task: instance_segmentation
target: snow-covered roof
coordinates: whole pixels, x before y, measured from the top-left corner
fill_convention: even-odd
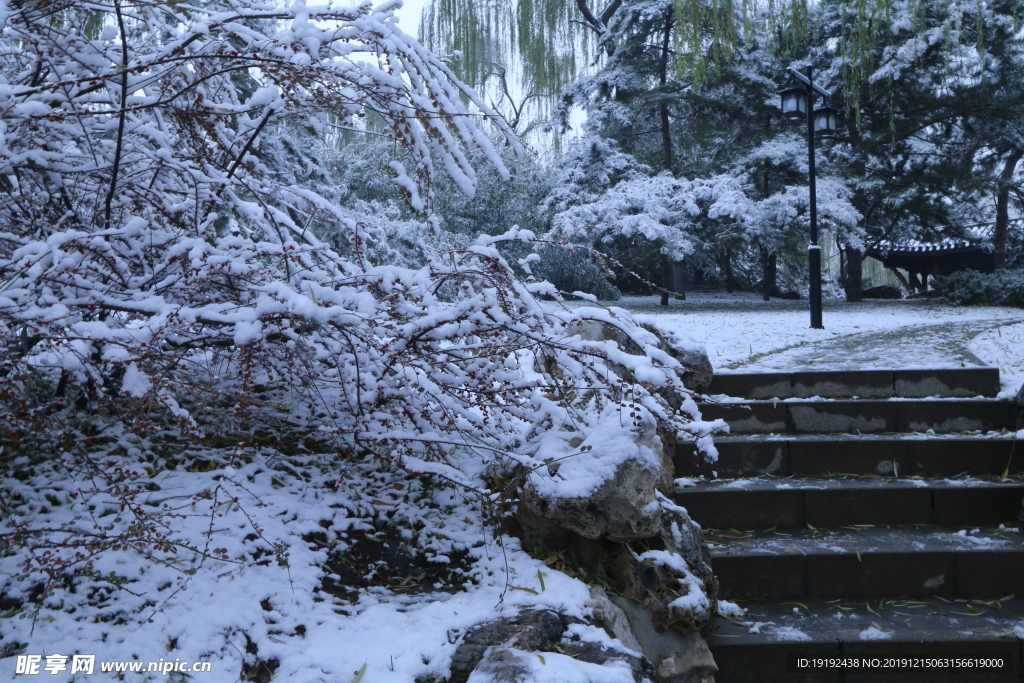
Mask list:
[[[913,253],[924,253],[947,252],[968,249],[981,249],[985,251],[990,251],[995,228],[995,221],[964,226],[964,237],[950,237],[935,241],[911,240],[901,240],[895,241],[883,240],[876,243],[870,250],[879,253],[906,252]],[[1024,226],[1024,216],[1010,219],[1011,228]]]

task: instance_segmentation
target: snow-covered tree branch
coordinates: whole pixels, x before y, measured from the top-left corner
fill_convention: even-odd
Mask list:
[[[491,124],[514,151],[522,148],[507,124],[450,73],[445,62],[396,28],[392,4],[338,8],[295,5],[289,9],[234,0],[193,5],[113,1],[109,4],[22,2],[9,5],[0,54],[0,290],[0,406],[12,418],[2,465],[21,453],[52,473],[95,480],[122,511],[106,543],[94,543],[88,514],[63,523],[64,542],[43,541],[54,527],[30,505],[6,508],[4,541],[26,548],[23,589],[45,575],[48,589],[62,576],[87,575],[98,550],[139,550],[167,563],[180,546],[206,557],[198,545],[172,542],[173,530],[133,503],[141,492],[139,458],[155,471],[172,470],[182,461],[137,446],[158,431],[170,441],[238,444],[233,460],[246,461],[245,443],[265,442],[268,426],[285,441],[316,442],[342,460],[375,461],[478,491],[487,467],[538,466],[538,448],[558,442],[569,456],[569,434],[587,433],[609,410],[624,413],[623,429],[656,419],[671,429],[707,436],[682,381],[683,368],[625,314],[595,308],[553,313],[541,307],[498,250],[504,241],[533,239],[518,229],[409,269],[369,260],[372,212],[359,219],[302,183],[279,155],[288,145],[260,145],[264,136],[297,130],[325,137],[336,126],[388,136],[404,151],[390,166],[397,190],[428,221],[436,162],[468,196],[477,182],[467,154],[475,147],[506,179],[509,174],[481,124]],[[583,341],[580,325],[596,318],[634,341],[641,353],[624,353],[614,341]],[[348,240],[343,250],[327,245],[310,225],[328,225]],[[90,439],[105,433],[101,458]]]

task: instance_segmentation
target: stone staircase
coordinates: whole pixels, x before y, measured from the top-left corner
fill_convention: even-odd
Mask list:
[[[720,459],[713,465],[699,463],[690,448],[679,448],[676,474],[692,480],[675,498],[705,530],[723,599],[739,603],[746,615],[716,618],[703,633],[720,669],[715,682],[780,681],[972,681],[1024,683],[1024,535],[1019,534],[1024,481],[1024,444],[1014,440],[1019,411],[1014,402],[994,399],[1000,385],[996,368],[968,368],[951,370],[881,370],[718,375],[708,393],[718,401],[700,406],[705,419],[723,418],[731,425],[730,435],[715,439]],[[981,655],[1005,658],[1008,665],[998,670],[847,670],[791,671],[790,655]]]

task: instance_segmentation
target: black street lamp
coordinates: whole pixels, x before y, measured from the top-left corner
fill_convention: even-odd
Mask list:
[[[824,106],[813,110],[814,95],[819,93],[826,102],[829,95],[827,91],[813,84],[812,67],[808,66],[806,76],[793,68],[788,69],[791,76],[802,83],[785,89],[780,92],[783,115],[794,121],[806,119],[809,162],[809,198],[811,234],[808,249],[808,257],[810,281],[810,302],[811,328],[823,330],[822,315],[821,282],[821,252],[818,240],[815,174],[815,156],[814,141],[815,137],[824,137],[836,132],[838,111],[832,107]]]

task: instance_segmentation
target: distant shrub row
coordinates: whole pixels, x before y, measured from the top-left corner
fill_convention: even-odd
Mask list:
[[[538,277],[549,281],[562,292],[570,293],[576,291],[580,291],[592,294],[602,301],[618,301],[621,297],[620,291],[608,281],[599,266],[582,253],[562,248],[541,248],[538,253],[542,260],[532,265],[532,272]]]
[[[956,305],[998,305],[1024,308],[1024,269],[1013,269],[987,274],[969,270],[961,271],[934,280],[934,287],[942,297]]]

